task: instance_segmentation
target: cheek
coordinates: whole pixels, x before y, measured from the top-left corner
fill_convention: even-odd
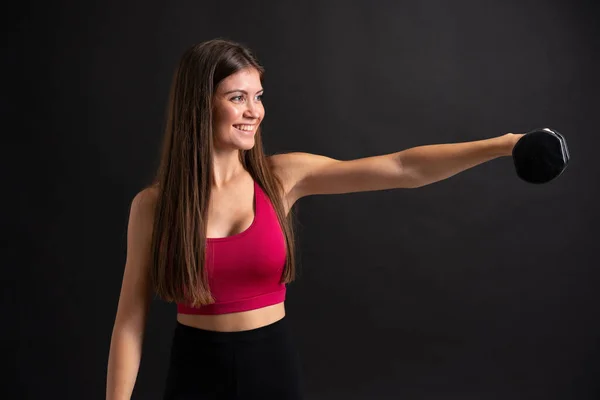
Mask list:
[[[216,123],[219,125],[228,125],[233,123],[239,119],[241,114],[235,107],[222,107],[217,109],[215,115]]]

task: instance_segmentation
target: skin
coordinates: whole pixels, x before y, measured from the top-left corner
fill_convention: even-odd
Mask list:
[[[282,179],[284,190],[281,194],[287,213],[301,197],[319,194],[336,194],[402,188],[416,188],[448,178],[467,169],[496,158],[510,155],[521,134],[508,133],[493,138],[469,142],[420,146],[388,154],[343,161],[320,155],[299,152],[275,155],[268,158],[270,168]],[[238,150],[253,148],[255,130],[265,117],[265,111],[260,97],[262,86],[258,72],[251,68],[236,73],[223,80],[216,89],[214,96],[214,172],[208,218],[208,237],[226,237],[242,232],[250,226],[254,217],[253,202],[253,180],[238,160]],[[130,399],[139,368],[145,326],[152,294],[149,281],[150,245],[157,191],[150,188],[139,192],[132,200],[127,239],[127,257],[118,308],[111,341],[107,379],[107,399]],[[218,315],[178,315],[177,320],[186,325],[217,331],[236,331],[253,329],[273,323],[285,316],[284,302],[252,311]],[[251,133],[235,129],[238,124],[254,125]]]
[[[256,130],[264,118],[265,112],[261,97],[263,90],[258,71],[252,68],[243,70],[224,79],[216,88],[213,101],[214,141],[213,151],[214,157],[213,165],[214,169],[213,186],[217,189],[221,189],[240,174],[245,172],[238,158],[238,150],[249,150],[254,146],[255,142],[254,138]],[[249,132],[236,129],[237,125],[253,126],[253,130]]]
[[[254,218],[253,201],[253,181],[248,172],[243,169],[238,157],[239,150],[252,148],[255,144],[254,137],[257,129],[264,117],[265,111],[261,97],[263,89],[258,71],[252,68],[243,70],[224,79],[216,89],[213,101],[214,123],[214,174],[208,213],[207,236],[213,238],[231,236],[246,230],[251,224]],[[177,320],[183,324],[203,329],[219,331],[236,331],[252,329],[272,323],[284,317],[285,313],[284,302],[259,309],[242,312],[217,315],[199,315],[177,314]],[[251,131],[241,131],[235,128],[239,125],[253,126]]]
[[[449,177],[463,170],[500,156],[510,155],[513,147],[520,135],[509,134],[498,138],[475,142],[459,144],[425,146],[391,154],[348,161],[341,161],[318,155],[303,153],[291,153],[269,157],[273,170],[282,177],[285,190],[284,196],[287,212],[299,198],[316,194],[333,194],[406,187],[417,187]],[[254,69],[247,69],[227,77],[217,88],[214,99],[215,135],[215,172],[208,218],[208,237],[223,237],[242,232],[250,226],[254,218],[252,178],[242,167],[238,158],[238,150],[251,148],[254,144],[255,129],[264,118],[265,110],[261,100],[262,88],[259,73]],[[285,315],[284,302],[271,306],[249,311],[219,315],[188,315],[178,314],[178,321],[189,326],[220,331],[234,331],[252,329],[275,322]],[[252,133],[242,132],[234,128],[238,124],[249,124],[254,126]]]

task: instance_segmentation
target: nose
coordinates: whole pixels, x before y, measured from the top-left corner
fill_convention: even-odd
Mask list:
[[[247,118],[256,119],[260,118],[261,114],[261,106],[258,104],[253,103],[255,102],[247,102],[247,107],[243,115]]]

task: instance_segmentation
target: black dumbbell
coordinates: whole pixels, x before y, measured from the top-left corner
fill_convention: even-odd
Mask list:
[[[547,128],[532,131],[526,134],[519,139],[513,149],[512,155],[517,175],[526,182],[540,184],[548,182],[554,179],[563,173],[566,168],[570,158],[566,142],[563,136],[555,130]]]

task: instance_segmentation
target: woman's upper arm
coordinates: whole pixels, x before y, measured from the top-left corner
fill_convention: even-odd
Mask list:
[[[390,189],[411,186],[408,177],[404,172],[396,154],[390,154],[361,158],[353,160],[343,161],[320,155],[307,153],[296,152],[271,156],[271,163],[274,168],[283,179],[286,187],[286,196],[292,204],[301,197],[318,194],[337,194]]]
[[[115,324],[121,327],[129,327],[139,330],[143,330],[152,296],[150,281],[151,244],[154,214],[157,196],[156,188],[147,188],[138,193],[134,198],[131,203],[127,234],[127,253]]]

